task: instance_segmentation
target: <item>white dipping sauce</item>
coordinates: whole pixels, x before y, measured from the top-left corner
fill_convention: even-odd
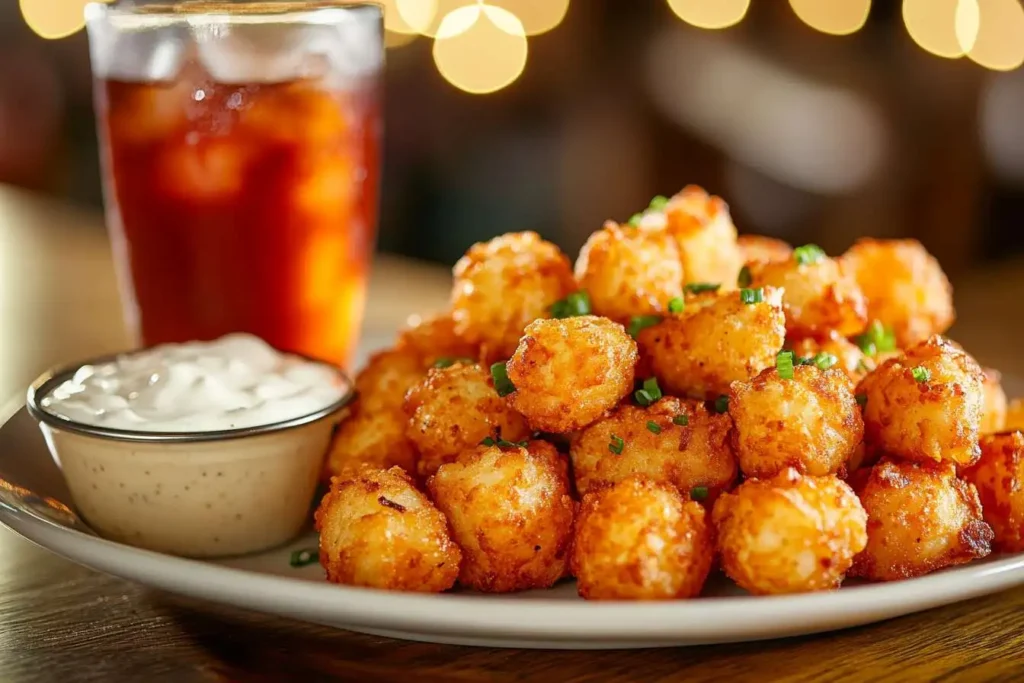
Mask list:
[[[266,425],[308,415],[328,407],[342,398],[346,391],[337,371],[326,365],[277,351],[255,336],[234,333],[214,341],[162,345],[121,357],[106,364],[82,366],[74,375],[43,398],[40,405],[49,412],[86,425],[146,432],[205,432]]]

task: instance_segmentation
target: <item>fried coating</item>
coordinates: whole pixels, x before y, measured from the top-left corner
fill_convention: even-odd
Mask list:
[[[984,399],[982,371],[976,362],[956,345],[941,337],[935,336],[908,349],[904,356],[887,360],[860,383],[856,393],[864,396],[863,414],[865,426],[865,444],[869,449],[916,461],[951,461],[964,466],[972,464],[980,453],[977,443]]]
[[[737,241],[744,264],[746,263],[761,261],[772,262],[784,262],[790,259],[794,248],[785,241],[779,239],[761,235],[747,235],[739,235]]]
[[[1024,400],[1018,398],[1010,401],[1007,407],[1004,422],[1002,429],[1005,431],[1014,430],[1024,430]]]
[[[801,473],[817,476],[836,474],[844,477],[846,463],[862,440],[864,428],[850,379],[839,369],[820,370],[817,366],[797,365],[790,380],[782,378],[776,368],[767,368],[749,382],[734,382],[730,390],[729,413],[735,426],[733,437],[740,468],[745,476],[764,479],[775,475],[787,468],[792,468]]]
[[[455,332],[455,323],[451,313],[425,318],[415,315],[409,317],[406,328],[399,333],[396,349],[417,354],[421,359],[424,367],[432,367],[439,359],[453,360],[458,359],[477,360],[479,355],[479,347],[458,336]]]
[[[638,341],[644,361],[656,376],[664,392],[701,399],[713,399],[728,393],[731,382],[748,380],[769,366],[774,366],[777,353],[781,350],[785,337],[785,320],[781,303],[782,291],[766,288],[763,294],[763,302],[746,304],[736,291],[717,294],[702,307],[688,307],[684,315],[667,317],[663,321],[639,332]]]
[[[946,567],[965,563],[989,554],[994,532],[982,518],[982,507],[973,485],[957,478],[952,463],[924,464],[883,458],[874,466],[858,494],[868,516],[868,544],[855,559],[850,575],[877,581],[889,581],[919,576]]]
[[[676,243],[666,230],[644,229],[607,222],[604,227],[591,235],[581,250],[575,265],[575,276],[580,288],[589,293],[593,313],[625,323],[634,315],[654,314],[664,312],[670,299],[683,296],[683,269]]]
[[[604,318],[592,316],[582,316],[556,320],[538,320],[528,325],[517,349],[507,364],[507,373],[517,390],[506,398],[513,409],[524,415],[532,428],[539,431],[562,433],[578,430],[597,420],[632,391],[635,368],[638,358],[637,345],[621,325]]]
[[[406,349],[394,348],[378,352],[371,356],[366,367],[356,375],[354,382],[359,402],[365,412],[401,409],[407,391],[425,376],[426,370],[423,360],[419,354]]]
[[[735,288],[737,276],[743,264],[743,257],[737,242],[737,232],[731,218],[727,204],[719,197],[708,194],[703,188],[691,184],[670,199],[664,210],[664,220],[668,230],[677,242],[683,266],[684,283],[721,283],[725,289]]]
[[[804,338],[787,345],[798,357],[813,358],[820,353],[832,354],[837,360],[835,367],[843,370],[852,381],[856,384],[869,372],[876,368],[878,360],[864,353],[858,345],[833,332],[823,339]]]
[[[414,445],[405,435],[408,420],[402,411],[394,409],[367,410],[358,401],[351,414],[340,423],[325,463],[325,480],[333,477],[350,478],[365,469],[386,469],[396,466],[415,474],[418,456]]]
[[[946,331],[955,319],[951,285],[938,263],[918,241],[910,239],[894,240],[860,239],[840,258],[856,279],[867,300],[868,319],[877,319],[894,331],[899,347],[906,347]]]
[[[737,477],[737,466],[730,438],[731,422],[729,415],[709,412],[702,402],[666,397],[645,408],[628,404],[621,405],[608,416],[594,423],[575,436],[569,446],[577,490],[582,494],[622,481],[633,475],[640,475],[652,481],[675,485],[679,490],[687,493],[696,487],[706,487],[708,501],[713,501],[719,493],[731,487]],[[615,453],[613,438],[622,439],[621,453]]]
[[[1007,397],[1001,385],[1001,372],[991,368],[983,368],[983,385],[984,397],[981,421],[979,429],[981,434],[988,434],[1003,431],[1007,417]]]
[[[473,363],[457,363],[449,367],[431,369],[425,379],[410,389],[406,396],[404,408],[409,419],[405,434],[419,451],[418,471],[421,476],[431,476],[441,464],[455,460],[460,453],[473,449],[486,437],[499,438],[514,442],[528,438],[530,431],[523,417],[511,409],[495,390],[490,372]]]
[[[853,491],[846,483],[834,476],[814,477],[801,475],[792,469],[786,469],[770,479],[748,479],[731,493],[724,494],[715,504],[713,515],[723,571],[742,588],[756,595],[806,592],[838,588],[856,556],[867,544],[866,514]]]
[[[428,487],[437,506],[449,519],[455,539],[464,552],[459,578],[460,584],[485,592],[498,593],[549,587],[566,573],[573,528],[574,504],[568,492],[564,460],[554,447],[544,441],[531,441],[527,448],[483,447],[460,457],[458,461],[442,465],[428,482]]]
[[[1011,432],[983,435],[980,440],[981,457],[975,465],[962,471],[963,478],[975,486],[982,506],[984,520],[992,527],[994,534],[994,548],[1004,552],[1024,552],[1024,433],[1016,430]]]
[[[815,262],[802,264],[793,257],[786,261],[750,263],[751,287],[769,286],[784,289],[783,301],[787,331],[793,337],[826,337],[833,331],[842,336],[851,336],[864,330],[868,321],[865,300],[856,280],[841,262],[824,256]]]
[[[714,554],[712,530],[703,507],[699,503],[685,499],[674,486],[637,476],[587,494],[583,498],[576,525],[571,564],[579,595],[587,599],[602,600],[658,600],[692,598],[699,595],[710,570]]]
[[[569,259],[553,244],[543,240],[534,231],[501,235],[485,243],[478,243],[471,247],[455,266],[452,296],[452,312],[456,334],[470,343],[481,345],[487,360],[506,359],[515,349],[526,325],[538,318],[547,317],[549,307],[575,290],[576,285]]]
[[[316,527],[320,534],[318,555],[330,582],[399,591],[440,592],[452,587],[458,576],[462,553],[450,538],[447,520],[422,493],[418,491],[406,473],[398,467],[387,470],[367,471],[353,479],[334,481],[330,491],[322,500],[315,516]]]

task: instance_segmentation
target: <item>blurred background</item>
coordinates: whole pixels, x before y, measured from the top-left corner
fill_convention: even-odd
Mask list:
[[[385,4],[389,47],[386,74],[386,140],[380,249],[451,264],[470,243],[507,230],[534,229],[572,251],[608,217],[623,220],[658,194],[671,194],[691,182],[727,199],[740,231],[775,235],[794,243],[814,242],[838,252],[860,235],[918,237],[952,273],[1024,250],[1024,72],[1024,9],[1017,0],[486,0],[388,0]],[[0,181],[99,207],[101,200],[86,37],[82,31],[82,0],[23,0],[1,4],[0,29]]]

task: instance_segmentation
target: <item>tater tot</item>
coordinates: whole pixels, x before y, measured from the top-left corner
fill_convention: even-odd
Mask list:
[[[699,503],[685,499],[674,486],[639,477],[632,477],[608,487],[584,495],[577,521],[572,552],[572,570],[577,579],[577,590],[583,598],[599,600],[658,600],[692,598],[699,594],[708,575],[714,555],[713,536],[704,509]]]
[[[577,490],[581,494],[621,481],[633,475],[642,475],[652,481],[673,484],[686,494],[698,487],[707,488],[707,498],[713,501],[721,491],[729,489],[737,477],[737,466],[729,436],[732,424],[729,415],[709,412],[701,402],[665,397],[646,408],[625,404],[618,407],[607,417],[597,421],[576,435],[571,442],[570,451]]]
[[[894,331],[899,346],[906,347],[946,331],[955,319],[952,297],[952,287],[937,261],[915,240],[892,240],[860,239],[840,258],[853,274],[866,298],[869,319],[877,319]]]
[[[740,293],[734,291],[718,294],[713,300],[692,312],[688,309],[683,315],[670,317],[639,332],[638,343],[645,363],[658,378],[662,390],[672,394],[700,399],[713,399],[728,393],[731,382],[747,380],[773,364],[785,340],[785,322],[781,302],[781,291],[767,288],[763,292],[763,302],[744,304]]]
[[[595,421],[632,392],[635,368],[638,358],[637,345],[621,325],[604,318],[592,316],[580,316],[557,320],[538,320],[528,325],[519,346],[507,364],[507,373],[516,390],[507,397],[512,408],[525,416],[530,426],[536,430],[557,433],[564,433],[580,429]]]
[[[963,471],[963,478],[976,487],[982,507],[984,520],[992,527],[994,534],[994,548],[1006,552],[1024,552],[1024,434],[1018,430],[1006,433],[983,435],[980,440],[981,456],[977,464]]]
[[[479,591],[497,593],[549,587],[566,573],[573,528],[574,504],[569,494],[562,456],[547,442],[533,441],[526,447],[485,447],[464,455],[455,462],[442,465],[428,482],[428,487],[437,506],[449,519],[455,539],[464,552],[458,582]]]
[[[883,458],[871,471],[858,494],[868,516],[868,544],[856,558],[850,574],[876,581],[889,581],[919,576],[945,567],[965,563],[989,554],[994,532],[982,518],[982,507],[973,485],[957,478],[953,464],[924,464]]]
[[[846,483],[834,476],[814,477],[801,475],[791,468],[770,479],[749,479],[732,492],[724,494],[715,504],[713,515],[723,571],[742,588],[756,595],[806,592],[838,588],[857,553],[863,549],[867,541],[865,512],[854,493]]]
[[[935,336],[908,349],[904,356],[890,359],[864,378],[855,392],[862,397],[865,428],[865,444],[869,449],[916,461],[951,461],[961,465],[971,465],[979,456],[978,439],[984,396],[982,371],[974,359],[943,337]]]
[[[800,473],[821,476],[831,474],[845,475],[845,465],[863,438],[863,421],[854,396],[852,382],[840,369],[823,370],[811,365],[794,366],[792,379],[784,379],[776,368],[767,368],[749,382],[736,382],[731,386],[729,409],[735,428],[733,433],[740,469],[746,477],[769,478],[788,468],[793,468]]]
[[[398,467],[388,470],[366,471],[356,478],[334,481],[330,491],[323,499],[315,515],[316,527],[320,534],[319,556],[329,582],[399,591],[440,592],[452,587],[458,576],[462,553],[450,538],[447,520],[422,493],[418,491],[406,473]]]
[[[410,316],[405,329],[400,332],[396,346],[397,350],[408,351],[419,355],[426,367],[432,366],[439,361],[444,361],[460,359],[478,360],[479,348],[456,334],[454,321],[450,313],[431,317]]]
[[[665,311],[669,300],[683,295],[683,269],[676,243],[666,230],[644,229],[608,222],[602,229],[592,234],[580,252],[575,265],[576,278],[580,288],[589,293],[593,313],[626,323],[632,315],[654,314]]]
[[[702,188],[690,185],[670,199],[664,209],[665,222],[669,231],[676,240],[683,265],[684,283],[721,283],[725,289],[735,288],[737,276],[743,264],[743,257],[737,242],[737,232],[729,213],[728,205],[719,197],[710,195]]]
[[[783,262],[790,259],[794,248],[785,241],[779,239],[761,235],[740,235],[737,241],[744,263],[760,261],[775,262]]]
[[[511,409],[495,390],[490,372],[475,364],[457,363],[449,367],[431,369],[425,379],[410,389],[406,396],[405,411],[409,418],[406,435],[419,451],[418,471],[421,476],[428,476],[434,473],[441,464],[455,460],[460,453],[471,450],[487,437],[515,442],[527,438],[531,433],[523,417]]]
[[[835,367],[843,370],[852,381],[856,384],[869,372],[877,368],[877,359],[864,353],[858,345],[833,332],[827,337],[822,339],[804,338],[787,345],[796,355],[805,358],[812,359],[821,353],[828,354],[836,358]]]
[[[793,337],[824,337],[833,331],[842,336],[851,336],[864,330],[868,321],[864,297],[856,281],[840,262],[818,253],[802,263],[797,258],[802,252],[798,249],[788,261],[750,263],[751,287],[769,286],[784,289],[783,300],[787,331]],[[817,249],[810,245],[801,249]]]
[[[1001,385],[1001,373],[991,368],[983,368],[983,382],[984,398],[980,428],[980,434],[988,434],[1003,431],[1007,416],[1007,397]]]
[[[1024,400],[1017,398],[1010,401],[1007,407],[1004,422],[1002,429],[1005,431],[1016,430],[1024,430]]]
[[[490,360],[505,359],[514,351],[525,326],[537,318],[547,317],[550,306],[577,288],[569,260],[554,244],[543,240],[534,232],[506,234],[471,247],[455,266],[452,296],[452,311],[456,334],[471,343],[481,345],[485,357]]]
[[[374,354],[369,360],[367,366],[355,376],[355,387],[360,405],[367,412],[383,410],[401,409],[407,391],[425,376],[426,368],[420,355],[407,349],[389,349]]]
[[[326,478],[335,477],[348,478],[365,469],[386,469],[397,466],[411,473],[416,471],[417,453],[413,443],[406,438],[407,418],[402,411],[394,409],[366,410],[357,402],[351,414],[340,423],[326,460],[325,468]]]

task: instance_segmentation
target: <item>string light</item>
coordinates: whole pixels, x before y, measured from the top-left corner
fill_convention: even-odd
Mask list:
[[[965,47],[968,58],[986,68],[998,71],[1007,71],[1015,69],[1024,64],[1024,10],[1018,0],[969,0],[977,6],[975,39]],[[968,0],[960,0],[966,4]]]
[[[442,76],[459,89],[475,94],[485,94],[500,90],[515,81],[524,70],[527,58],[528,46],[523,25],[515,15],[502,8],[486,4],[481,0],[477,4],[462,7],[448,13],[440,23],[433,49],[434,62]]]
[[[488,0],[489,4],[508,10],[517,16],[523,25],[526,35],[531,36],[543,34],[557,27],[564,19],[568,11],[570,0]]]
[[[902,7],[902,15],[906,29],[912,40],[925,50],[935,55],[946,58],[958,58],[964,55],[965,51],[962,47],[957,28],[959,22],[961,35],[966,34],[968,30],[967,22],[969,18],[966,13],[959,11],[960,0],[904,0]]]
[[[863,27],[867,20],[871,6],[871,0],[789,0],[790,5],[796,15],[809,26],[823,33],[834,35],[847,35],[855,33]]]
[[[58,39],[72,35],[82,29],[85,23],[84,16],[85,5],[92,0],[19,0],[19,6],[23,19],[31,30],[44,39]],[[107,3],[113,0],[100,0]]]
[[[699,28],[712,29],[723,29],[739,23],[745,16],[750,4],[750,0],[668,0],[669,7],[676,15],[684,21]]]

